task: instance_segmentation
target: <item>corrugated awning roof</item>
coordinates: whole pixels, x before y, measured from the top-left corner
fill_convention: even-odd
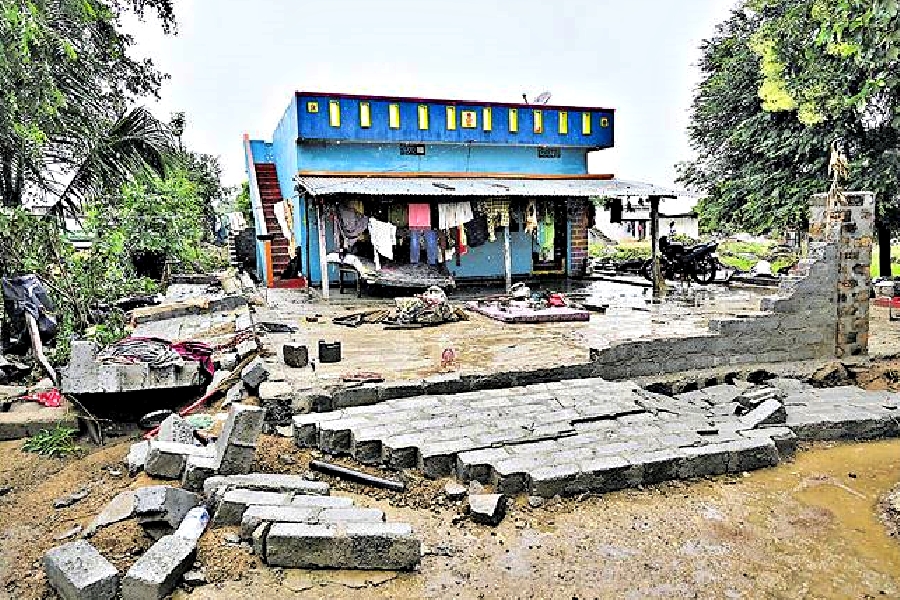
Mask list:
[[[483,197],[638,197],[652,196],[675,197],[684,193],[646,183],[616,179],[603,180],[589,179],[520,179],[486,178],[377,177],[365,176],[355,177],[299,176],[295,179],[301,188],[313,196],[344,195],[394,196]]]

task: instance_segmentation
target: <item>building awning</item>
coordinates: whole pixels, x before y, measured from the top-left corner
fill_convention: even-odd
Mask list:
[[[646,183],[616,179],[558,178],[498,178],[430,177],[412,176],[408,177],[346,176],[300,176],[295,179],[302,191],[317,197],[333,195],[397,196],[474,197],[588,197],[622,198],[655,196],[674,197],[684,193]]]

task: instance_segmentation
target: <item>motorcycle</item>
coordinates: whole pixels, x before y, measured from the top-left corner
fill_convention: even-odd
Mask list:
[[[718,245],[717,241],[686,247],[682,244],[669,242],[668,237],[664,236],[659,239],[659,250],[660,272],[665,279],[674,279],[678,276],[692,279],[698,283],[705,284],[713,281],[719,269],[719,262],[716,252]],[[652,281],[653,260],[648,258],[642,266],[641,273],[645,279]]]

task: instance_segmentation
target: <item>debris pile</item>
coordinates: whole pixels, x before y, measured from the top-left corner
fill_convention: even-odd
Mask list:
[[[411,297],[400,297],[395,299],[395,307],[391,309],[377,309],[334,318],[335,324],[351,327],[357,327],[364,324],[385,324],[386,328],[416,326],[427,326],[468,320],[468,316],[465,311],[449,302],[445,293],[441,288],[434,286],[422,294]]]

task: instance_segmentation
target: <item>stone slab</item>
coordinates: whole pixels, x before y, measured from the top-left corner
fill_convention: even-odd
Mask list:
[[[119,576],[118,570],[87,541],[79,540],[49,550],[43,557],[43,563],[49,584],[63,600],[105,600],[118,596]]]
[[[192,567],[196,553],[196,541],[175,535],[168,535],[163,537],[147,550],[128,571],[122,582],[122,599],[127,600],[159,600],[169,595],[176,587],[182,575]]]

